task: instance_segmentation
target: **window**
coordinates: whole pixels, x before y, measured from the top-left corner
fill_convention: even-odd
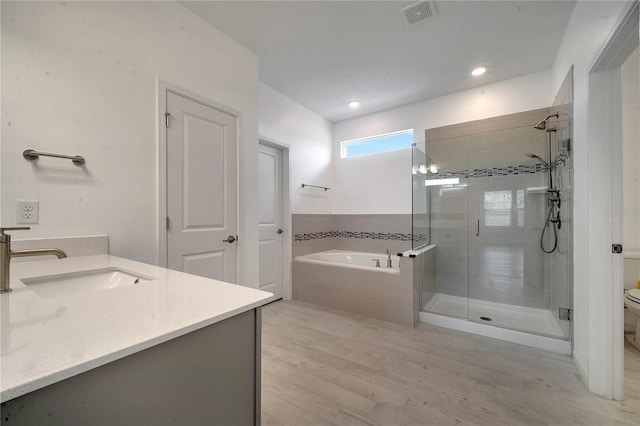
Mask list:
[[[511,191],[488,191],[484,193],[485,226],[511,226],[511,210],[512,196]]]
[[[488,191],[484,192],[484,226],[507,227],[512,226],[512,213],[515,213],[516,222],[518,227],[523,227],[525,217],[524,212],[525,198],[525,194],[524,190],[517,190],[515,191],[507,190],[501,191]]]
[[[518,218],[518,226],[522,227],[525,225],[524,222],[524,190],[517,190],[517,201],[516,205]]]
[[[341,142],[341,158],[348,158],[365,155],[392,151],[411,148],[413,141],[413,129],[401,131]]]

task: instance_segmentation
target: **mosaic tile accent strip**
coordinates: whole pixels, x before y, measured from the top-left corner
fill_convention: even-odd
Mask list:
[[[322,232],[316,232],[310,233],[294,234],[294,241],[305,241],[321,239],[330,238],[334,238],[335,231],[326,231]]]
[[[459,178],[482,177],[503,176],[525,174],[532,174],[545,171],[541,164],[527,165],[521,164],[523,165],[514,165],[499,167],[487,168],[471,169],[455,171],[448,171],[429,175],[431,179],[441,179],[458,177]]]
[[[408,241],[426,241],[426,234],[385,233],[375,232],[363,232],[341,231],[326,231],[324,232],[320,232],[297,234],[294,235],[294,241],[305,241],[329,238],[351,238],[362,239],[385,240]]]

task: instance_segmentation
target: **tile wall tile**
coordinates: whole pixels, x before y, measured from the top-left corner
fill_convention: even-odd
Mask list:
[[[385,253],[388,247],[394,254],[411,249],[413,239],[425,238],[422,234],[413,235],[411,225],[411,214],[395,214],[389,215],[380,214],[376,215],[293,215],[293,257],[320,251],[335,249],[377,253]]]
[[[292,253],[293,257],[300,256],[312,253],[330,250],[334,247],[330,234],[333,230],[333,215],[325,214],[294,214],[292,217],[293,238],[292,247]],[[328,232],[329,236],[324,236]]]
[[[389,274],[373,271],[366,271],[331,265],[310,264],[294,260],[292,269],[293,277],[293,298],[299,300],[374,318],[412,327],[416,316],[414,309],[412,266],[398,274]]]

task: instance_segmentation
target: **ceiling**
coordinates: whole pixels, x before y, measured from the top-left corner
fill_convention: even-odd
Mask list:
[[[460,91],[547,69],[551,67],[575,3],[571,1],[443,1],[435,1],[436,16],[416,24],[406,25],[401,18],[400,9],[417,2],[413,1],[188,1],[181,4],[259,56],[259,80],[329,120],[334,122]],[[469,71],[483,64],[488,70],[482,77],[472,77]],[[352,109],[346,104],[355,98],[361,102],[360,108]]]

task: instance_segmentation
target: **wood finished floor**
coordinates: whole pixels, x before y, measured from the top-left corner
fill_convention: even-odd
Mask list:
[[[640,357],[629,344],[625,349],[625,400],[621,402],[610,401],[588,394],[570,357],[422,324],[413,329],[295,301],[274,303],[263,308],[262,377],[262,425],[279,425],[587,425],[640,425]]]

